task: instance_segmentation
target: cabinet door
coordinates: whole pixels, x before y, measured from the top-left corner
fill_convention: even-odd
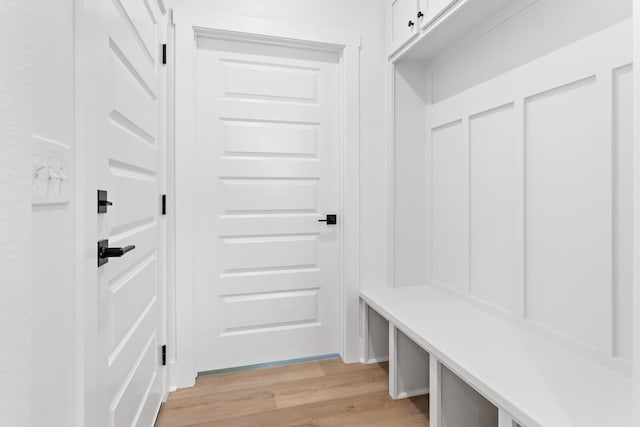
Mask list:
[[[390,44],[391,54],[400,48],[419,34],[419,23],[417,18],[418,6],[419,0],[390,0]]]
[[[425,10],[423,10],[424,16],[421,22],[421,28],[424,28],[431,24],[434,20],[459,0],[423,0],[422,2],[427,4]]]
[[[430,0],[419,0],[418,10],[417,17],[417,22],[422,30],[427,26],[429,20],[428,12]]]

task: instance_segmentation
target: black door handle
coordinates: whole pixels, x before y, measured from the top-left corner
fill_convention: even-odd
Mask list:
[[[410,20],[409,22],[408,20],[408,27],[410,28],[414,26],[414,22]]]
[[[108,263],[109,258],[117,257],[121,257],[128,253],[136,248],[135,245],[131,245],[124,247],[109,247],[109,243],[108,240],[102,240],[98,242],[98,267]]]
[[[111,248],[107,248],[103,249],[103,257],[107,258],[116,257],[121,257],[130,251],[135,249],[135,245],[132,245],[121,248],[119,247]]]
[[[326,222],[328,226],[329,225],[336,225],[337,223],[337,215],[333,214],[327,214],[325,219],[318,220],[318,222]]]

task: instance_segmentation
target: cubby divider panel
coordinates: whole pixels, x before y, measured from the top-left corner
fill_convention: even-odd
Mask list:
[[[389,336],[388,332],[389,328],[389,323],[387,320],[372,309],[367,306],[368,314],[368,344],[367,363],[377,363],[389,361]]]

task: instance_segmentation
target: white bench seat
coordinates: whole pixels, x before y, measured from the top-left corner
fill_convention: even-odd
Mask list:
[[[429,286],[418,287],[370,289],[361,291],[361,297],[364,302],[469,385],[500,409],[507,412],[523,426],[566,427],[621,427],[632,426],[632,384],[631,380],[592,361],[572,353],[513,324],[483,311]]]

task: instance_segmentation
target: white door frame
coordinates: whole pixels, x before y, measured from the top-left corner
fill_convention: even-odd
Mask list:
[[[174,157],[175,165],[175,246],[169,256],[175,258],[175,282],[169,284],[175,296],[175,318],[168,321],[174,323],[173,342],[168,343],[176,350],[169,353],[169,360],[172,389],[194,386],[197,374],[196,359],[196,236],[196,170],[197,150],[195,134],[195,78],[196,42],[198,35],[228,40],[246,40],[282,46],[290,46],[334,52],[340,55],[340,107],[339,176],[340,188],[338,213],[341,217],[339,244],[340,276],[340,355],[346,363],[359,362],[359,231],[360,227],[359,214],[359,53],[361,43],[359,35],[332,29],[323,29],[300,25],[242,17],[191,9],[174,9],[173,14],[175,37],[175,86],[174,90],[175,124]]]
[[[640,281],[640,164],[640,119],[638,119],[638,111],[640,111],[640,0],[633,0],[633,36],[634,110],[634,154],[633,170],[634,196],[633,231],[633,306],[632,310],[633,316],[633,359],[632,364],[633,400],[633,419],[634,425],[639,425],[640,421],[640,326]]]

